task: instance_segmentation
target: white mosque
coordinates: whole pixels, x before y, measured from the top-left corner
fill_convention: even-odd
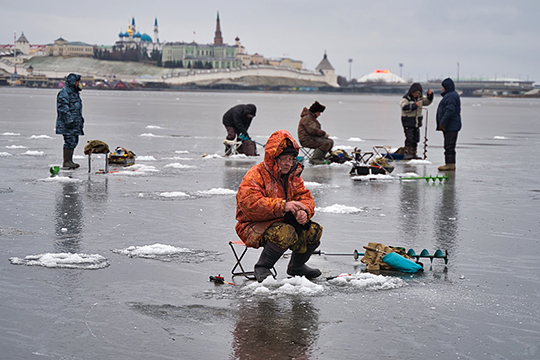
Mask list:
[[[121,31],[118,35],[118,40],[114,45],[115,49],[119,51],[134,49],[141,47],[145,49],[149,55],[154,49],[161,51],[162,44],[160,43],[159,38],[158,20],[155,17],[154,23],[153,38],[149,35],[145,33],[141,34],[137,29],[134,17],[132,18],[131,23],[125,32]]]

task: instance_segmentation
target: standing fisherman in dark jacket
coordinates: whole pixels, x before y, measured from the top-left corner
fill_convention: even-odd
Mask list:
[[[404,159],[420,159],[417,155],[417,147],[420,140],[420,131],[419,129],[422,125],[423,116],[421,107],[430,105],[433,100],[433,92],[428,88],[426,99],[422,97],[422,86],[418,83],[413,83],[407,93],[403,97],[400,102],[401,114],[401,119],[405,135]]]
[[[251,139],[248,133],[248,130],[251,124],[252,120],[256,115],[257,110],[255,104],[240,104],[229,109],[223,116],[223,124],[227,131],[227,140],[234,140],[237,136],[243,143],[239,150],[239,152],[249,156],[257,156],[256,149],[256,144]],[[229,155],[231,149],[226,146],[226,155]]]
[[[461,114],[461,104],[459,95],[455,90],[455,84],[451,78],[446,78],[442,83],[442,95],[443,97],[438,106],[436,119],[437,121],[437,131],[443,131],[444,138],[445,160],[445,165],[438,167],[438,171],[454,171],[456,168],[456,153],[455,149],[457,141],[458,133],[461,129],[462,125]]]
[[[57,107],[56,134],[60,134],[64,136],[63,155],[63,169],[77,169],[80,165],[73,162],[73,153],[79,141],[79,136],[84,135],[84,119],[82,115],[82,101],[79,93],[82,89],[80,82],[81,76],[77,74],[71,73],[67,76],[64,86],[57,95]]]

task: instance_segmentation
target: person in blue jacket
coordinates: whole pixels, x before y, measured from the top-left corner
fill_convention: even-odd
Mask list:
[[[57,95],[57,107],[56,134],[63,135],[64,140],[63,151],[63,169],[77,169],[80,165],[73,162],[73,153],[79,141],[79,136],[84,135],[84,119],[82,115],[82,101],[79,93],[82,89],[82,85],[80,84],[81,76],[71,72],[67,77],[64,86]]]
[[[455,84],[451,78],[447,78],[442,81],[442,97],[443,97],[438,106],[436,118],[437,122],[437,130],[443,132],[444,138],[444,145],[445,165],[438,167],[438,171],[455,171],[456,167],[456,153],[455,149],[457,141],[458,133],[462,129],[461,110],[461,103],[459,95],[455,90]]]

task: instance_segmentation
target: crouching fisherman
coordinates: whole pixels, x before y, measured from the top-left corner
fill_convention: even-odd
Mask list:
[[[79,141],[79,136],[84,135],[84,119],[82,115],[82,101],[79,93],[82,89],[80,82],[81,76],[77,74],[71,73],[67,76],[64,86],[57,95],[57,107],[56,134],[60,134],[64,136],[63,155],[63,169],[76,169],[80,165],[73,162],[73,153]]]
[[[322,234],[322,226],[310,220],[313,216],[315,206],[313,198],[309,190],[305,188],[303,179],[301,178],[302,166],[296,162],[299,146],[289,132],[281,129],[272,134],[266,143],[264,161],[252,167],[243,178],[237,194],[236,232],[246,246],[255,248],[264,247],[259,259],[254,268],[256,280],[261,282],[271,274],[271,270],[277,261],[288,248],[293,251],[286,273],[293,276],[304,276],[311,280],[321,275],[321,271],[304,265],[319,245]]]

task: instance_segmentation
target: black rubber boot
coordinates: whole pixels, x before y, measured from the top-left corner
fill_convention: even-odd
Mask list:
[[[75,169],[79,167],[79,164],[75,164],[72,160],[74,149],[64,148],[63,149],[63,168],[66,169],[70,170]]]
[[[311,165],[317,165],[326,164],[325,157],[326,153],[320,149],[316,148],[312,156],[309,161]]]
[[[309,279],[313,279],[321,275],[321,271],[315,268],[311,268],[304,264],[309,260],[309,259],[315,250],[319,245],[308,245],[306,252],[302,254],[293,252],[287,269],[287,274],[291,276],[304,276]]]
[[[271,269],[286,250],[287,249],[282,249],[270,242],[267,242],[263,249],[263,250],[258,261],[254,267],[254,273],[257,281],[261,282],[267,278],[267,277],[272,275]]]

